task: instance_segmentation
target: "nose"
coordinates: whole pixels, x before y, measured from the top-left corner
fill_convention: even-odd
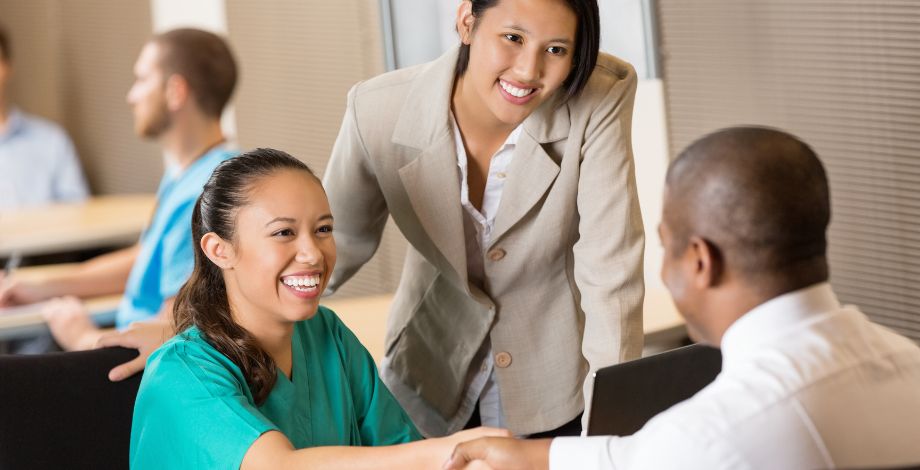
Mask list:
[[[317,266],[321,265],[324,257],[323,253],[318,244],[318,242],[313,236],[307,235],[302,237],[298,244],[295,259],[296,262],[312,266]]]
[[[517,79],[528,82],[536,81],[541,77],[543,62],[543,51],[535,48],[525,48],[517,56],[515,63],[514,71]]]

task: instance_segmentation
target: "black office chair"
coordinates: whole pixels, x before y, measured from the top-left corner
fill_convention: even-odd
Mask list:
[[[597,370],[588,427],[588,435],[609,435],[628,436],[639,430],[654,416],[676,404],[689,398],[714,380],[721,370],[721,353],[718,349],[696,344],[679,348],[651,356]]]
[[[129,442],[134,402],[141,378],[140,374],[118,383],[111,383],[107,377],[109,369],[137,357],[137,350],[109,348],[82,352],[56,353],[31,356],[0,356],[0,469],[127,469]]]

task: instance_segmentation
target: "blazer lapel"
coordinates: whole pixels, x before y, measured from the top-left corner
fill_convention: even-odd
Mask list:
[[[539,108],[523,122],[524,130],[519,137],[508,172],[510,176],[504,188],[494,227],[491,237],[492,246],[539,202],[552,185],[560,169],[558,164],[544,149],[542,144],[558,141],[567,137],[570,126],[568,106],[564,103],[559,105],[550,101]]]
[[[423,151],[420,156],[400,169],[399,175],[413,208],[425,232],[444,257],[456,275],[455,280],[462,286],[467,286],[466,250],[463,230],[458,170],[453,139],[448,133],[443,138]]]
[[[454,272],[459,285],[468,288],[465,244],[460,196],[460,186],[455,145],[449,117],[457,50],[454,48],[420,70],[399,113],[392,138],[392,143],[420,150],[420,155],[399,169],[400,178],[414,210],[423,229],[450,266],[439,266],[444,273]]]

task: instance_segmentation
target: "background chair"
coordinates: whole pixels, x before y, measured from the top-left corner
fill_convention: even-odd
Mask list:
[[[107,375],[110,369],[137,356],[137,350],[109,348],[89,351],[25,356],[0,356],[0,469],[84,469],[128,469],[129,442],[134,402],[141,378],[140,374],[118,383],[109,382]]]
[[[714,380],[721,370],[721,352],[715,348],[694,344],[640,359],[600,369],[595,374],[594,392],[589,418],[588,435],[631,435],[643,427],[648,420],[676,404],[689,398]]]

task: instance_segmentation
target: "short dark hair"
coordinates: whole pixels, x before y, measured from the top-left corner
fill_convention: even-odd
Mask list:
[[[665,217],[677,251],[682,252],[691,235],[703,237],[722,250],[732,266],[741,273],[756,276],[781,274],[787,276],[814,268],[826,274],[827,230],[831,215],[829,187],[825,169],[812,148],[796,137],[780,130],[760,127],[735,127],[714,132],[694,142],[675,159],[668,170],[666,179],[667,193]]]
[[[10,62],[12,57],[12,51],[9,36],[6,30],[2,24],[0,24],[0,60],[7,62]]]
[[[238,74],[236,62],[227,42],[216,34],[198,29],[182,28],[168,31],[154,36],[152,42],[161,47],[159,61],[165,75],[179,74],[187,81],[197,103],[204,113],[214,117],[219,117],[234,91]]]
[[[600,44],[600,21],[597,0],[565,0],[570,9],[574,12],[577,20],[576,40],[574,45],[572,69],[563,84],[566,99],[576,96],[586,85],[596,65]],[[463,76],[467,69],[469,62],[470,46],[466,44],[461,44],[455,70],[455,79]],[[470,0],[473,17],[478,18],[487,10],[497,5],[500,0]]]

